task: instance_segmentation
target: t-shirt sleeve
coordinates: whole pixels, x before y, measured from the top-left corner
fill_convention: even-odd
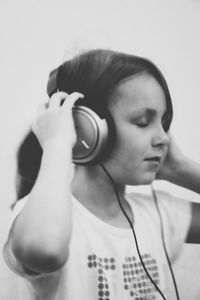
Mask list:
[[[166,241],[167,246],[172,262],[176,259],[180,252],[182,247],[185,243],[190,226],[192,217],[191,202],[184,199],[177,198],[173,196],[166,192],[156,192],[158,200],[158,203],[161,215],[163,219],[164,230],[164,234]]]
[[[3,248],[3,256],[6,263],[11,270],[18,275],[22,277],[26,277],[28,279],[36,279],[53,276],[55,274],[59,271],[54,272],[54,273],[42,274],[33,272],[25,268],[17,259],[14,254],[12,250],[11,244],[12,234],[12,230],[17,219],[24,207],[28,200],[29,195],[27,195],[16,203],[13,210],[11,217],[10,224],[10,229],[8,238]]]

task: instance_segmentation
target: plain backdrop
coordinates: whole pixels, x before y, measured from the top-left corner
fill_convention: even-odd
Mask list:
[[[9,207],[15,198],[15,156],[17,147],[24,134],[31,123],[38,105],[47,100],[46,89],[46,84],[49,72],[59,64],[81,50],[102,47],[126,52],[144,56],[154,61],[162,71],[167,80],[174,104],[174,119],[171,131],[179,146],[185,154],[200,163],[200,103],[200,87],[199,83],[200,73],[200,0],[105,0],[68,0],[1,0],[0,5],[0,100],[0,176],[1,180],[0,191],[0,251],[7,236],[10,213]],[[184,248],[180,259],[175,267],[176,274],[182,300],[196,300],[200,298],[200,247],[192,245]],[[0,254],[0,300],[6,300],[19,299],[20,286],[16,277],[6,266]],[[200,201],[199,195],[160,181],[156,186],[162,188],[193,201]]]

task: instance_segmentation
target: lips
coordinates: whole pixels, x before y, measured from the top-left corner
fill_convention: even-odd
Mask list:
[[[144,160],[146,161],[150,161],[159,163],[161,161],[161,157],[157,156],[153,156],[155,157],[151,157]]]

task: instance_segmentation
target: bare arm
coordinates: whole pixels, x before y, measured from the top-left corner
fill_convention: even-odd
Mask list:
[[[173,176],[171,176],[170,181],[173,183],[183,187],[200,194],[200,164],[188,158],[184,158],[181,162],[180,160],[179,166],[177,167],[175,172],[173,172]]]
[[[172,182],[178,185],[183,187],[200,194],[200,164],[196,162],[195,162],[188,158],[184,158],[180,164],[178,170],[177,168],[177,172],[174,173],[173,181]],[[193,202],[191,203],[192,207],[192,219],[189,231],[187,237],[186,242],[189,243],[194,243],[199,244],[200,242],[200,203]]]
[[[200,194],[200,164],[192,160],[184,155],[175,144],[173,140],[171,140],[166,158],[158,174],[158,179],[163,179],[190,190],[199,194]],[[186,242],[189,243],[200,243],[200,203],[191,202],[192,208],[192,219],[191,223]]]
[[[200,194],[200,164],[183,155],[179,150],[177,146],[173,145],[170,145],[171,148],[173,148],[166,158],[165,162],[164,162],[163,166],[158,175],[160,179],[163,179],[171,182],[175,184],[188,189],[192,191]],[[174,153],[172,153],[173,150]]]
[[[41,111],[33,125],[33,129],[43,149],[43,153],[40,170],[35,184],[29,196],[29,199],[23,210],[19,216],[12,231],[11,240],[12,247],[14,254],[24,267],[36,273],[49,272],[57,270],[66,262],[68,254],[68,248],[71,230],[71,184],[72,174],[71,169],[72,149],[75,142],[76,138],[71,109],[73,104],[81,95],[75,92],[69,96],[64,93],[58,93],[53,95],[50,101],[49,108]],[[60,101],[67,96],[67,99],[61,107]]]

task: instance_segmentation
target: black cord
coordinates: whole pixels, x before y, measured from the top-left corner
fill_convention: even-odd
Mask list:
[[[143,261],[139,248],[137,238],[132,222],[124,209],[121,203],[121,202],[117,189],[116,185],[114,181],[111,176],[107,170],[104,166],[104,165],[100,163],[100,165],[103,170],[106,174],[110,180],[114,189],[117,199],[118,202],[121,209],[129,224],[132,230],[135,242],[135,244],[140,261],[143,268],[151,282],[162,297],[165,300],[167,300],[160,289],[155,282],[149,273]]]
[[[159,216],[161,232],[162,241],[165,254],[168,264],[172,278],[176,294],[176,296],[177,300],[180,300],[178,289],[176,281],[172,267],[167,250],[164,235],[164,229],[163,222],[161,214],[159,207],[157,198],[156,193],[152,185],[151,186],[152,192],[156,208]]]

